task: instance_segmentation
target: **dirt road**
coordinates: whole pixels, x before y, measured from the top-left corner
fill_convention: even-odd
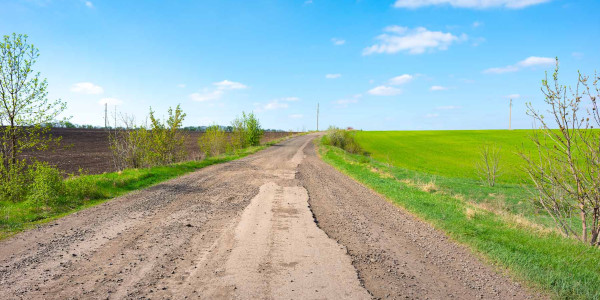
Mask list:
[[[523,288],[483,264],[465,249],[450,242],[443,235],[408,215],[357,183],[340,174],[317,158],[311,141],[314,136],[302,136],[234,162],[208,167],[199,171],[74,214],[0,242],[0,299],[176,299],[195,298],[284,299],[455,298],[459,299],[494,298],[531,298]]]

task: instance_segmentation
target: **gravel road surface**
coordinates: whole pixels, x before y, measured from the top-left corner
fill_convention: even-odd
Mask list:
[[[202,169],[198,171],[73,214],[0,242],[0,299],[368,299],[372,298],[469,299],[521,299],[538,297],[484,264],[466,249],[451,242],[443,235],[317,159],[312,141],[315,135],[294,138],[243,159]]]

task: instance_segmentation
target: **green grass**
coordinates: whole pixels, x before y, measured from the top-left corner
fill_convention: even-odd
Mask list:
[[[481,209],[478,204],[489,201],[490,188],[479,186],[476,180],[468,179],[446,178],[387,165],[372,159],[366,159],[362,156],[349,154],[337,148],[321,145],[320,150],[321,156],[327,163],[386,197],[447,234],[455,240],[469,247],[493,264],[509,271],[515,278],[528,282],[532,286],[549,292],[558,298],[573,299],[600,299],[600,250],[563,237],[555,232],[517,221],[506,214],[499,213],[494,210]],[[517,198],[523,197],[517,186],[508,184],[493,190],[496,194],[512,195]],[[421,182],[425,183],[436,177],[435,189],[426,191],[416,183]]]
[[[383,162],[388,162],[396,166],[412,170],[451,177],[456,177],[478,179],[475,169],[475,165],[479,158],[481,146],[485,144],[494,144],[501,148],[500,166],[501,170],[499,182],[516,183],[524,182],[525,176],[521,169],[524,162],[517,152],[523,149],[535,153],[535,147],[529,138],[532,132],[531,130],[480,130],[472,131],[405,131],[357,132],[356,138],[360,145],[376,159]]]
[[[91,206],[97,205],[115,197],[137,190],[142,189],[181,175],[192,172],[210,165],[226,162],[241,158],[284,140],[284,138],[259,146],[246,148],[238,153],[213,157],[200,161],[190,161],[171,165],[140,169],[127,169],[120,172],[81,176],[64,181],[66,185],[78,195],[66,195],[61,204],[43,206],[27,201],[15,203],[6,201],[0,202],[0,240],[37,225],[50,221]]]

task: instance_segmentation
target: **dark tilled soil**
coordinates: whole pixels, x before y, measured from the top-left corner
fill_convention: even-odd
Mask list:
[[[81,169],[90,174],[97,174],[117,171],[114,166],[113,161],[112,154],[109,147],[108,131],[100,129],[77,129],[53,128],[50,133],[56,137],[62,137],[61,146],[51,151],[39,152],[32,155],[39,160],[49,162],[68,174],[77,173]],[[186,148],[189,159],[197,159],[201,157],[200,151],[197,142],[202,133],[198,132],[186,132]],[[288,135],[290,133],[282,132],[266,132],[261,142],[265,143]]]

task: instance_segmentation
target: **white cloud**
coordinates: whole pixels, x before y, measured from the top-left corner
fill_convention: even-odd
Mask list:
[[[217,86],[218,89],[223,90],[230,90],[243,89],[247,88],[247,86],[241,83],[227,80],[224,80],[220,82],[213,83],[213,85]]]
[[[551,1],[552,0],[396,0],[394,7],[399,8],[417,8],[425,6],[432,6],[449,5],[454,7],[482,9],[496,7],[503,7],[513,9],[518,9],[533,5],[539,4]]]
[[[104,92],[103,88],[90,82],[81,82],[73,85],[70,89],[70,91],[75,93],[90,94],[101,94]]]
[[[447,106],[439,106],[435,108],[438,110],[451,110],[460,108],[460,106],[456,106],[451,105]]]
[[[404,75],[397,76],[389,80],[389,84],[394,85],[402,85],[407,83],[411,81],[411,80],[415,77],[409,74],[402,74]]]
[[[286,103],[282,103],[278,101],[280,100],[274,100],[270,102],[263,106],[263,109],[266,110],[284,109],[289,107],[290,106]]]
[[[334,102],[339,106],[344,107],[346,107],[350,104],[359,102],[358,101],[358,99],[354,99],[356,98],[352,99],[341,99]]]
[[[195,101],[202,102],[212,100],[216,100],[220,98],[223,94],[224,92],[221,90],[213,90],[211,91],[206,89],[201,93],[193,93],[189,95],[190,99],[191,99]]]
[[[430,31],[423,27],[418,27],[414,29],[407,29],[409,28],[394,25],[384,28],[384,33],[375,38],[380,42],[362,50],[364,55],[379,54],[381,53],[392,54],[404,51],[410,54],[421,54],[427,51],[440,50],[445,50],[453,43],[468,39],[466,35],[456,36],[450,33],[446,33],[439,31]]]
[[[284,97],[286,98],[281,98],[282,101],[293,102],[298,101],[301,99],[297,97]]]
[[[85,5],[89,8],[94,8],[94,6],[92,2],[90,1],[85,1]]]
[[[431,86],[430,90],[433,91],[440,91],[447,90],[448,88],[443,86],[433,85],[435,86]]]
[[[289,115],[289,118],[294,119],[298,119],[303,118],[303,115],[301,114],[293,114]]]
[[[178,84],[177,87],[180,88],[184,88],[187,86],[184,84]]]
[[[485,73],[491,73],[498,74],[511,72],[515,72],[523,68],[527,68],[539,66],[546,66],[551,65],[555,63],[555,59],[547,57],[540,57],[532,56],[523,60],[516,63],[516,64],[503,67],[490,68],[483,71]]]
[[[189,97],[192,100],[196,101],[201,102],[220,99],[225,93],[225,92],[229,90],[234,90],[245,89],[248,87],[242,83],[226,80],[221,81],[213,83],[216,88],[213,89],[209,88],[205,88],[200,92],[190,94]]]
[[[580,52],[573,52],[572,55],[574,58],[579,59],[583,58],[584,54]]]
[[[327,74],[326,73],[325,78],[330,79],[335,79],[341,77],[341,74],[337,73],[335,74]]]
[[[379,96],[391,96],[401,94],[402,90],[397,88],[386,86],[378,86],[368,91],[369,94]]]
[[[352,98],[341,99],[333,102],[335,103],[340,107],[346,107],[350,104],[357,103],[362,96],[362,94],[356,94],[351,97]]]
[[[336,38],[332,38],[331,40],[334,45],[339,46],[343,45],[347,42],[343,39]]]
[[[307,0],[303,3],[306,5],[313,4],[313,0]]]
[[[547,65],[551,65],[555,63],[555,59],[554,58],[544,57],[537,57],[531,56],[533,57],[529,57],[524,60],[519,62],[518,65],[522,67],[541,66]]]
[[[435,118],[439,117],[439,114],[435,113],[428,113],[430,114],[426,114],[425,117],[428,118]]]
[[[477,21],[476,21],[472,23],[472,27],[476,28],[482,26],[483,24],[483,22]]]
[[[519,94],[509,94],[511,95],[507,95],[506,98],[511,99],[517,99],[521,97],[521,95]]]
[[[106,104],[111,105],[120,105],[124,103],[119,99],[115,98],[104,98],[99,101],[99,104],[104,105]]]

